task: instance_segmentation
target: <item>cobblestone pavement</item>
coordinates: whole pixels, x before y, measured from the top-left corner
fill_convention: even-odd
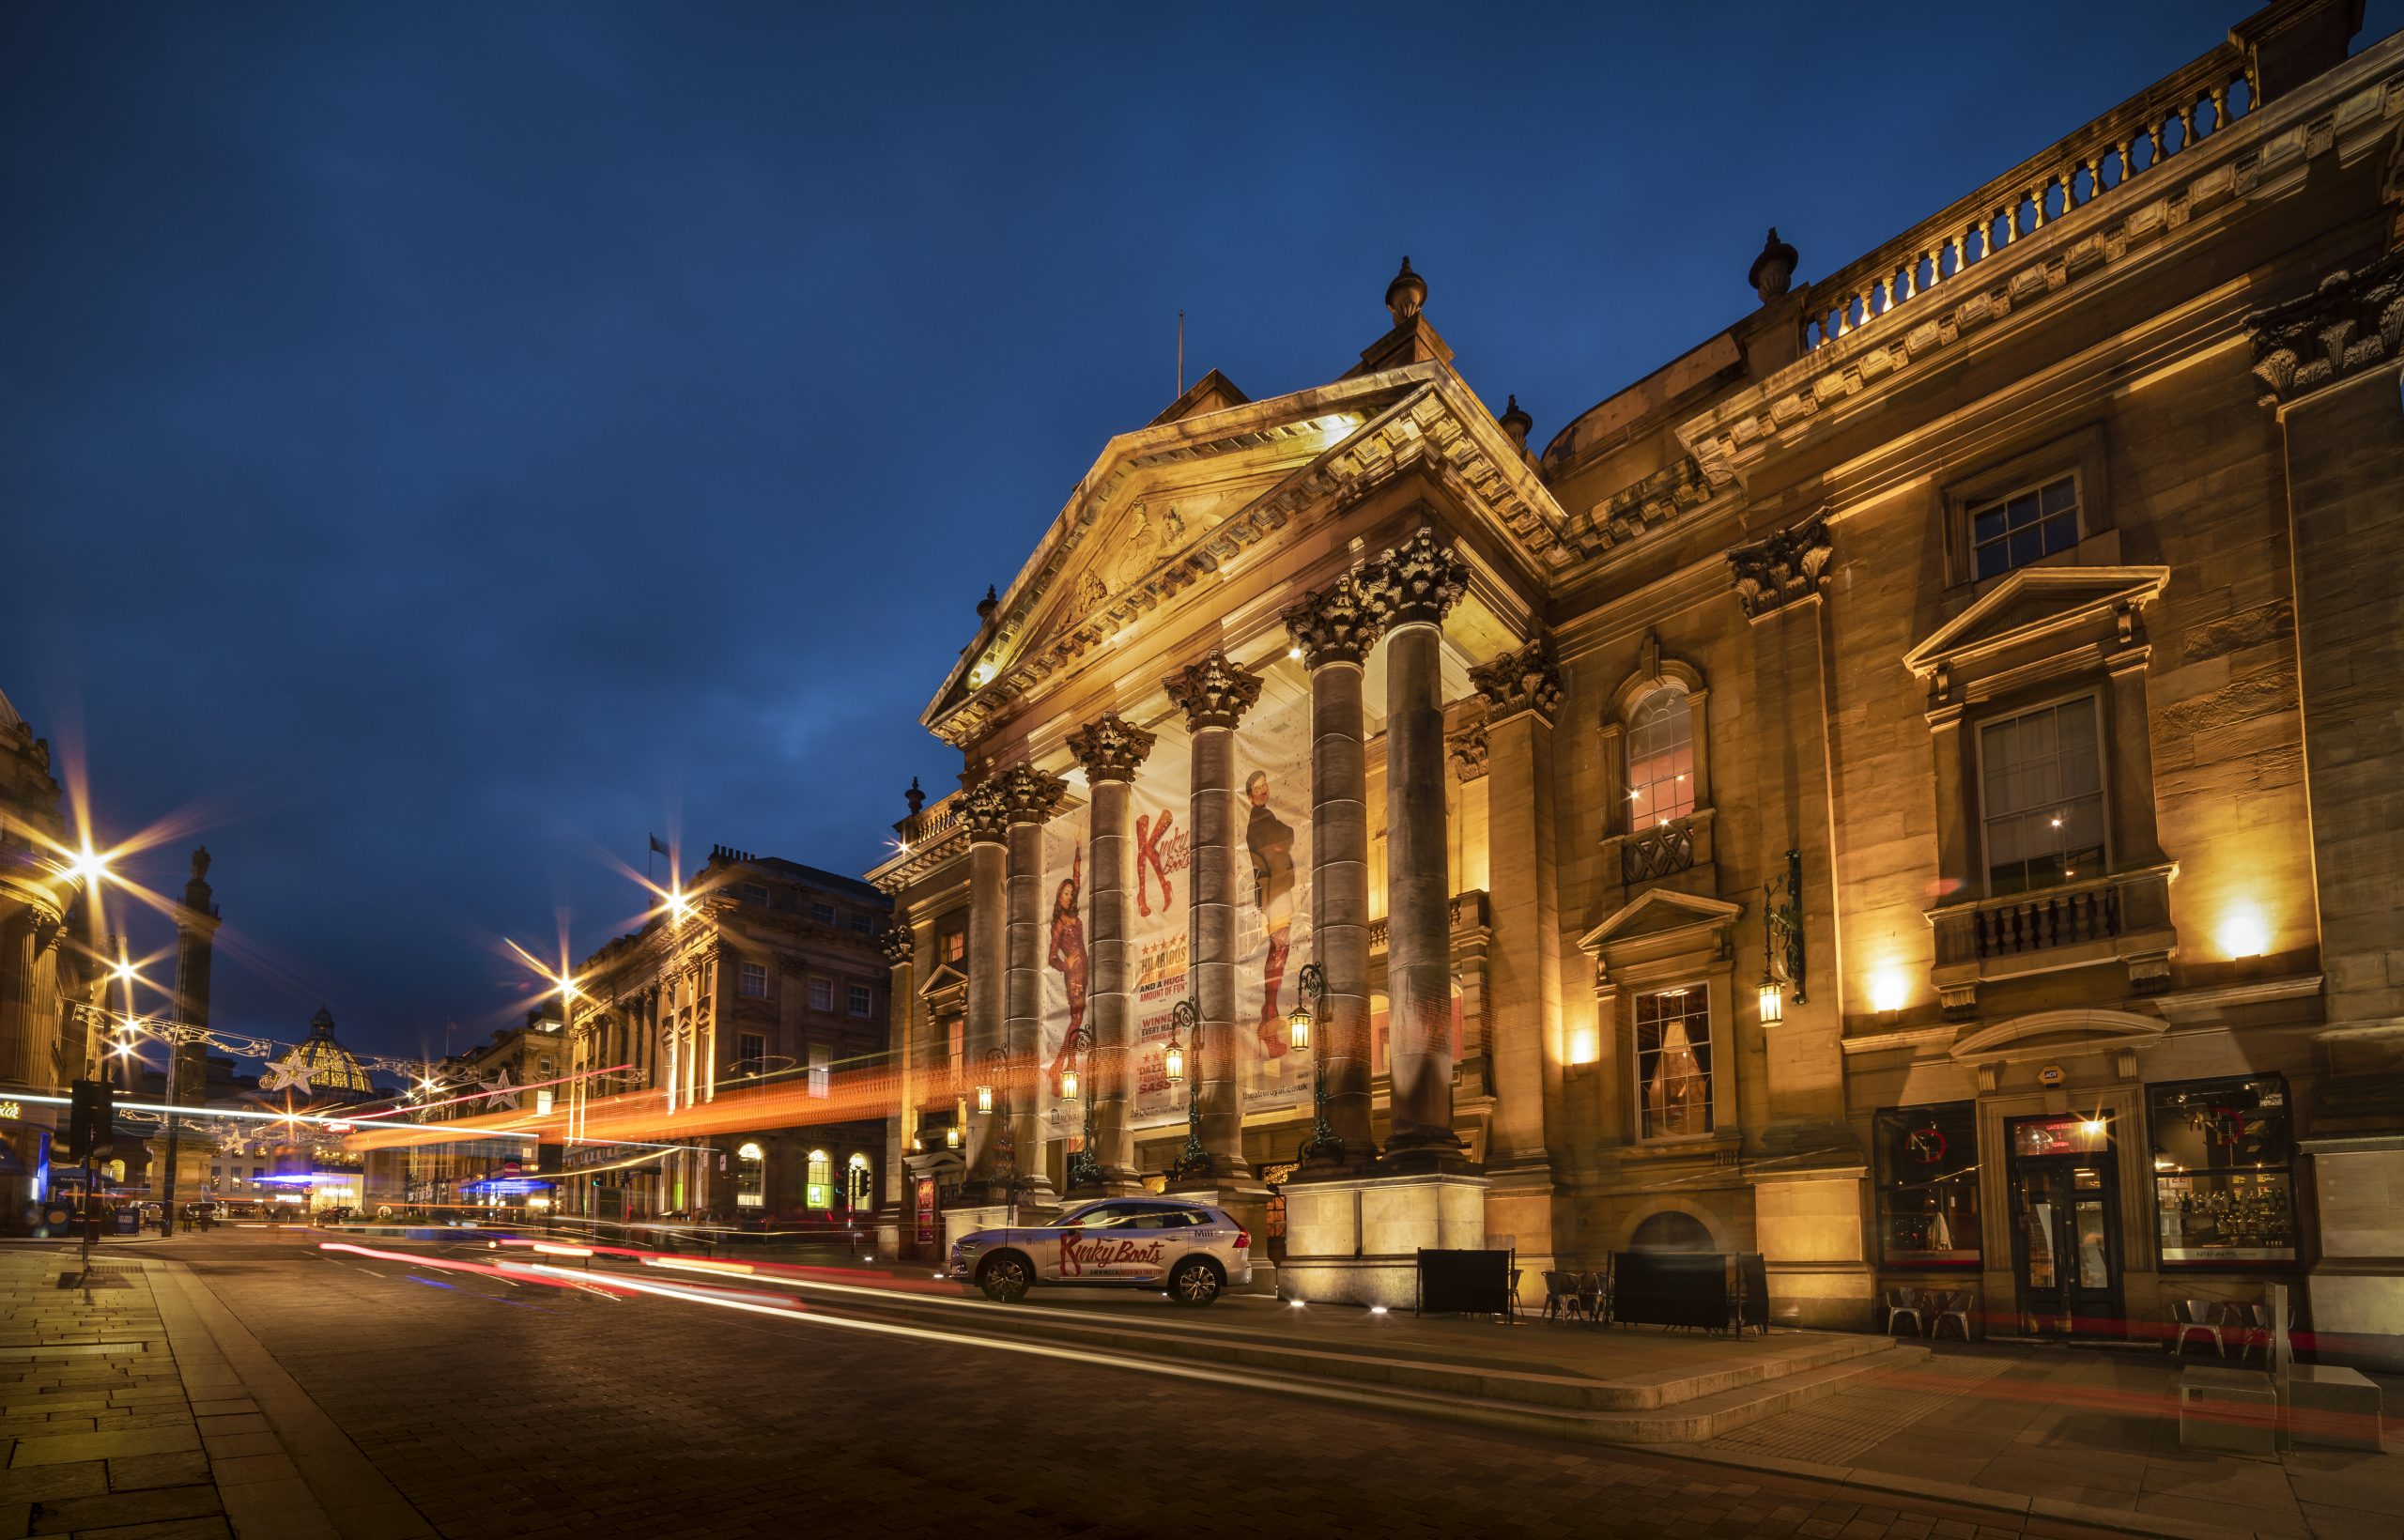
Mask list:
[[[623,1300],[316,1252],[304,1240],[179,1240],[175,1254],[440,1533],[462,1540],[525,1535],[1083,1535],[1804,1536],[1864,1540],[2099,1534],[2103,1532],[1682,1461],[1364,1413],[1128,1370],[756,1317],[673,1300]]]

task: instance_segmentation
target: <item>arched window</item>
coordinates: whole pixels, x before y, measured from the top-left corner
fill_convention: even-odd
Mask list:
[[[1695,809],[1692,717],[1687,690],[1673,681],[1652,690],[1638,702],[1628,718],[1626,780],[1630,835],[1639,834],[1691,813]]]
[[[812,1149],[808,1156],[806,1206],[812,1210],[829,1210],[835,1208],[832,1161],[824,1149]]]
[[[1652,1215],[1639,1224],[1630,1240],[1631,1250],[1664,1252],[1687,1252],[1709,1251],[1713,1245],[1708,1230],[1700,1220],[1683,1211],[1669,1209]]]

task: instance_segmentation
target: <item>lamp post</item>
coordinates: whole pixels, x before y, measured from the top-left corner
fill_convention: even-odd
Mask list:
[[[1080,1076],[1074,1061],[1081,1049],[1084,1060],[1085,1101],[1083,1131],[1080,1145],[1068,1160],[1066,1173],[1068,1184],[1072,1190],[1081,1187],[1099,1188],[1104,1181],[1103,1168],[1095,1150],[1097,1132],[1096,1106],[1098,1100],[1093,1084],[1095,1040],[1091,1026],[1081,1023],[1071,1035],[1068,1045],[1071,1063],[1061,1072],[1060,1100],[1072,1105],[1080,1099]]]
[[[1804,987],[1806,967],[1801,906],[1800,850],[1791,849],[1786,854],[1786,899],[1780,903],[1773,882],[1764,881],[1764,970],[1759,989],[1760,1021],[1765,1026],[1781,1024],[1786,992],[1791,987],[1794,1003],[1807,1004]]]
[[[1302,1161],[1339,1159],[1344,1155],[1344,1143],[1334,1132],[1328,1116],[1324,1072],[1324,1055],[1313,1054],[1314,1118],[1311,1132],[1297,1153]],[[1323,1010],[1326,989],[1323,969],[1315,962],[1303,965],[1298,976],[1297,1005],[1288,1017],[1289,1044],[1296,1051],[1310,1051],[1314,1009]]]
[[[1007,1051],[998,1047],[986,1050],[981,1060],[983,1077],[973,1089],[977,1112],[994,1116],[993,1147],[1003,1175],[1010,1224],[1015,1226],[1015,1209],[1018,1181],[1007,1079],[1011,1066]]]
[[[1188,1090],[1188,1138],[1169,1173],[1172,1179],[1182,1179],[1189,1176],[1208,1176],[1210,1172],[1210,1161],[1201,1135],[1201,1116],[1197,1085]],[[1179,1035],[1190,1031],[1194,1036],[1195,1051],[1199,1051],[1198,1010],[1190,1000],[1178,1002],[1172,1011],[1172,1038],[1163,1055],[1165,1077],[1173,1086],[1185,1079],[1185,1050]]]

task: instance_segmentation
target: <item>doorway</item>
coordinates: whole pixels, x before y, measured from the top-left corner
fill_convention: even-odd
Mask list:
[[[2100,1115],[2014,1119],[2008,1127],[2015,1271],[2022,1329],[2030,1334],[2059,1339],[2124,1336],[2119,1205],[2111,1116]]]

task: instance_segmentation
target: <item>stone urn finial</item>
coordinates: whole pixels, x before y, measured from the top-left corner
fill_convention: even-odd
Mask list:
[[[1395,325],[1399,326],[1418,316],[1425,300],[1427,290],[1425,281],[1412,270],[1409,257],[1404,255],[1397,274],[1390,283],[1385,293],[1384,302],[1394,319]]]
[[[998,600],[994,586],[989,585],[988,592],[976,607],[980,623],[988,622],[998,607]]]
[[[1749,269],[1748,282],[1753,285],[1762,301],[1765,303],[1783,295],[1788,291],[1799,254],[1795,247],[1780,240],[1775,226],[1769,228],[1764,247]]]
[[[1500,425],[1523,451],[1533,425],[1533,418],[1518,407],[1515,394],[1510,394],[1508,399],[1505,412],[1498,419]]]
[[[920,812],[925,800],[925,794],[921,788],[918,778],[915,776],[904,794],[910,815],[915,816]]]

